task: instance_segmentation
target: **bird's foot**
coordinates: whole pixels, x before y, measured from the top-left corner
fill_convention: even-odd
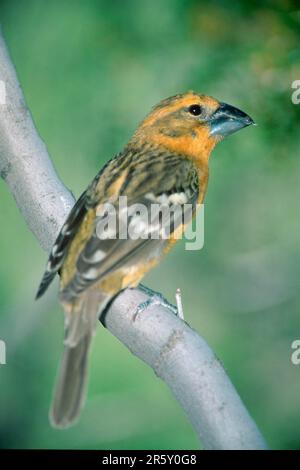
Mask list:
[[[176,315],[178,315],[178,311],[176,307],[175,307],[164,298],[162,294],[156,292],[140,284],[139,285],[139,289],[148,295],[149,297],[148,299],[140,304],[139,304],[134,313],[133,317],[134,321],[138,315],[151,306],[158,305],[166,308],[170,310]]]

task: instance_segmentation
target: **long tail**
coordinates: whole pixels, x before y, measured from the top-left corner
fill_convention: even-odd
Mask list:
[[[62,428],[70,426],[76,419],[79,415],[84,399],[86,390],[88,354],[91,342],[91,334],[86,334],[75,347],[65,346],[55,390],[52,406],[50,412],[50,419],[53,426]]]
[[[51,423],[54,427],[65,428],[71,426],[75,422],[79,415],[85,399],[87,380],[88,358],[91,342],[97,323],[98,317],[109,301],[110,297],[89,289],[90,290],[81,295],[80,301],[72,304],[67,304],[66,313],[66,324],[65,347],[59,370],[54,393],[52,405],[50,411],[50,419]]]

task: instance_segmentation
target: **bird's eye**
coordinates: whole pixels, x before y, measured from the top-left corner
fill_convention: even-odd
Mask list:
[[[188,108],[189,113],[195,116],[199,116],[200,115],[202,111],[202,107],[200,105],[196,104],[192,105]]]

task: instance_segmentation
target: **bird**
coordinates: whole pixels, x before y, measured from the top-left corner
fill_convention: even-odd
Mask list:
[[[225,137],[255,123],[251,117],[239,109],[207,95],[190,91],[166,98],[154,106],[137,128],[124,149],[106,163],[79,198],[70,212],[53,246],[36,297],[40,299],[58,272],[60,277],[59,298],[64,310],[65,318],[64,350],[58,373],[49,415],[52,426],[59,428],[69,427],[77,421],[85,399],[87,384],[88,359],[91,342],[99,319],[109,304],[123,289],[136,287],[148,271],[157,265],[172,247],[178,238],[178,233],[184,233],[186,224],[176,221],[174,217],[169,220],[170,230],[167,237],[151,237],[153,225],[145,226],[138,212],[131,217],[135,228],[143,226],[143,233],[137,229],[138,237],[119,237],[120,226],[114,227],[113,236],[101,236],[101,231],[106,232],[101,224],[107,215],[106,205],[110,204],[119,216],[121,211],[118,202],[121,197],[126,197],[128,207],[138,204],[148,208],[153,204],[166,207],[181,207],[185,204],[191,205],[193,218],[199,204],[203,203],[207,189],[209,170],[209,157],[216,144]],[[155,220],[155,228],[161,234],[162,222]]]

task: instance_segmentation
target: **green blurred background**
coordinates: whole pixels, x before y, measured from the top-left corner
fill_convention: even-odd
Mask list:
[[[108,158],[123,147],[138,123],[154,104],[164,97],[191,89],[212,95],[247,111],[259,124],[223,141],[214,152],[210,162],[211,175],[205,210],[205,246],[201,252],[185,251],[183,241],[178,244],[161,266],[147,276],[144,283],[174,301],[175,288],[181,286],[186,319],[208,341],[224,364],[233,382],[271,447],[282,449],[300,448],[300,368],[291,364],[291,342],[300,338],[300,255],[299,250],[300,148],[299,129],[300,107],[291,103],[291,83],[300,77],[300,9],[290,0],[267,1],[125,0],[105,1],[29,0],[25,2],[10,0],[0,4],[1,22],[29,107],[61,177],[77,197]],[[107,331],[99,326],[92,353],[88,400],[78,425],[67,431],[56,431],[49,426],[48,411],[57,364],[62,349],[63,315],[57,301],[57,283],[38,304],[33,299],[47,258],[24,223],[4,182],[0,186],[1,205],[0,210],[1,241],[0,246],[0,337],[7,343],[7,365],[0,367],[0,447],[16,448],[193,449],[200,445],[184,413],[163,383]]]

